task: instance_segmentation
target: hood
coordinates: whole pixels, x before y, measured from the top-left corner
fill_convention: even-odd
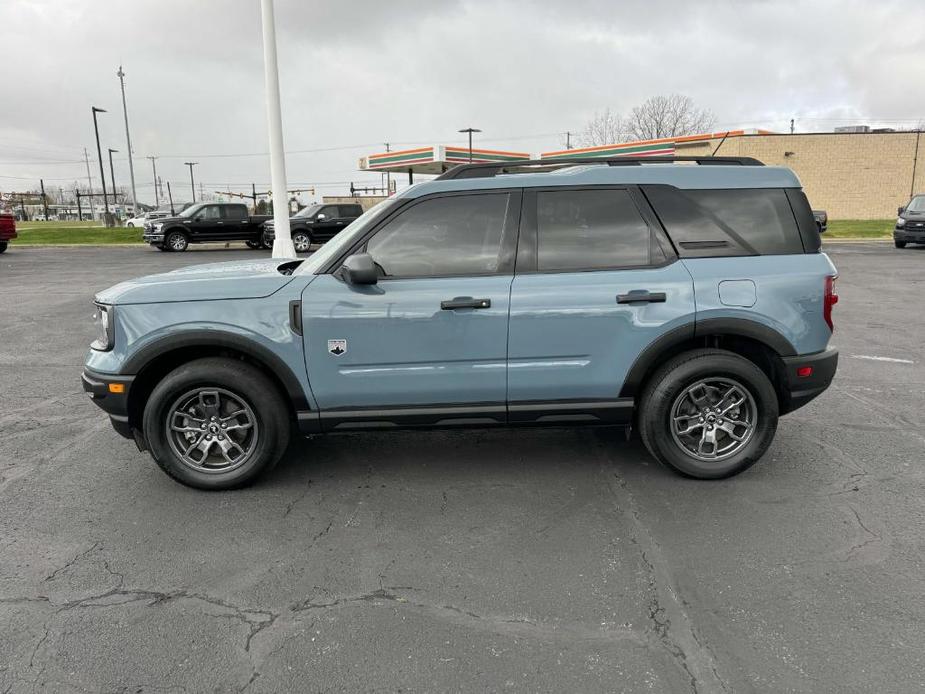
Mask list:
[[[185,218],[177,216],[172,217],[163,217],[152,219],[148,219],[145,223],[150,225],[163,223],[168,222],[178,222],[189,221]]]
[[[302,262],[282,259],[266,259],[262,260],[244,260],[191,266],[165,273],[146,276],[120,283],[98,293],[95,301],[106,304],[137,304],[211,300],[261,298],[271,295],[290,282],[293,265]],[[281,274],[280,268],[287,272]]]

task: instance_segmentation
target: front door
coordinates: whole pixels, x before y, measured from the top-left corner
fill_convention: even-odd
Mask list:
[[[403,424],[502,423],[506,420],[506,356],[509,300],[520,202],[519,191],[434,195],[406,204],[378,226],[353,252],[368,252],[379,266],[380,277],[376,285],[350,285],[336,273],[322,275],[307,286],[302,299],[304,341],[310,382],[325,429]]]
[[[195,240],[201,241],[222,240],[224,233],[224,221],[222,217],[220,205],[205,205],[196,213],[192,221],[192,228]]]
[[[313,241],[318,242],[325,242],[338,233],[345,225],[340,223],[338,205],[326,205],[320,209],[316,215],[312,226],[311,233]]]
[[[619,397],[626,375],[640,351],[671,329],[693,330],[694,301],[692,277],[677,259],[641,195],[633,189],[599,188],[538,190],[526,193],[515,281],[512,286],[509,351],[509,417],[512,422],[551,421],[624,421],[632,414],[632,402]]]

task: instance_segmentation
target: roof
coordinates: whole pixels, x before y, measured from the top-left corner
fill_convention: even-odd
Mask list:
[[[590,164],[572,166],[541,172],[501,174],[491,177],[436,180],[419,183],[403,191],[398,197],[415,197],[440,192],[525,187],[590,185],[615,185],[658,184],[671,185],[681,189],[801,188],[801,184],[794,172],[787,167],[723,165],[700,166],[684,164],[653,164],[637,166],[613,166]]]
[[[443,173],[457,165],[470,162],[469,149],[465,146],[433,145],[408,150],[392,151],[369,155],[360,159],[359,169],[365,171],[424,174],[434,175]],[[511,162],[531,159],[530,153],[473,148],[471,162]]]

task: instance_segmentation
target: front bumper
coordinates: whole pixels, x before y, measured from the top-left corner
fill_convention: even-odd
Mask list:
[[[907,226],[900,228],[895,228],[893,234],[894,240],[909,243],[925,243],[925,227],[911,227]]]
[[[830,347],[823,351],[813,354],[782,358],[784,365],[783,393],[780,414],[791,412],[805,405],[827,389],[834,377],[837,368],[838,358],[838,350]],[[810,369],[809,375],[800,376],[800,369]]]
[[[271,244],[275,239],[275,229],[272,227],[268,227],[264,226],[263,229],[263,238],[266,243]]]
[[[143,240],[147,243],[152,244],[156,244],[163,243],[164,239],[164,232],[148,232],[146,231],[143,235]]]
[[[99,373],[85,368],[81,378],[84,391],[88,393],[92,401],[108,414],[113,427],[121,436],[130,439],[135,439],[129,420],[128,401],[130,389],[135,376],[121,376]]]

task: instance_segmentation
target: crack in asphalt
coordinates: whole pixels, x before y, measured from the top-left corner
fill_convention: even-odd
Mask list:
[[[58,574],[66,570],[78,561],[93,552],[101,543],[97,541],[92,544],[89,548],[77,554],[63,565],[44,578],[44,581],[50,581],[58,576]]]
[[[601,468],[617,510],[621,512],[634,530],[631,541],[640,548],[641,559],[647,568],[649,588],[652,593],[648,606],[648,617],[655,640],[672,658],[688,679],[691,691],[695,694],[702,692],[729,692],[726,682],[719,674],[717,665],[711,651],[697,637],[692,620],[672,583],[670,566],[662,554],[660,546],[641,518],[634,498],[625,480],[616,471],[616,467],[603,449],[603,456],[606,462]]]

